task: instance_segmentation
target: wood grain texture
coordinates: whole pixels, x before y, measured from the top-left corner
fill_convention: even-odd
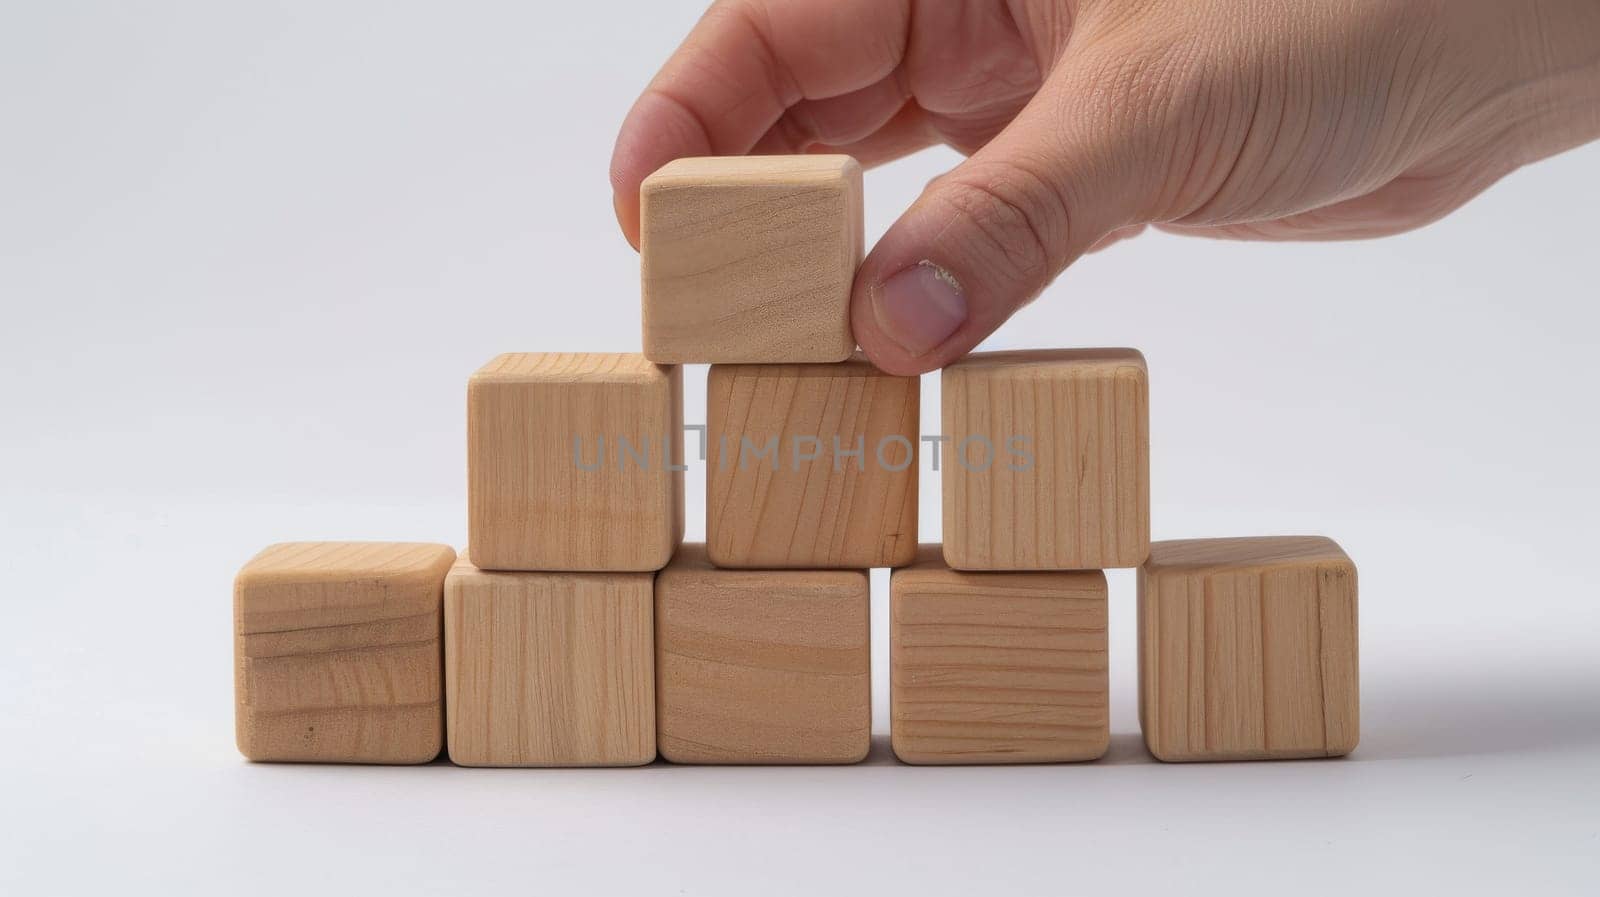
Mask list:
[[[434,760],[443,742],[443,709],[441,701],[441,586],[456,553],[449,546],[409,543],[307,542],[274,544],[257,555],[237,574],[234,590],[236,736],[240,753],[255,761],[415,764]]]
[[[1140,720],[1148,750],[1163,761],[1247,760],[1339,756],[1353,751],[1359,739],[1359,690],[1357,632],[1357,573],[1352,561],[1334,541],[1321,537],[1264,537],[1157,542],[1138,576]]]
[[[953,568],[975,570],[1059,570],[1137,567],[1147,556],[1150,538],[1148,379],[1143,355],[1132,349],[1081,349],[979,353],[951,364],[942,374],[943,435],[948,437],[942,461],[944,557]]]
[[[449,758],[462,766],[635,766],[650,763],[656,756],[654,685],[652,574],[640,573],[491,572],[479,569],[464,555],[445,581],[445,684]]]
[[[661,363],[743,363],[834,362],[846,359],[855,347],[849,320],[849,299],[855,270],[862,258],[864,242],[861,169],[854,159],[839,154],[678,159],[651,175],[641,186],[641,252],[644,353]]]
[[[918,378],[887,375],[859,357],[837,364],[777,365],[713,365],[708,376],[707,541],[711,560],[721,567],[858,569],[909,564],[916,553],[920,392]]]
[[[474,375],[468,386],[468,469],[469,539],[476,564],[484,569],[628,572],[654,571],[667,563],[682,538],[684,523],[683,471],[682,430],[682,384],[680,368],[654,365],[637,354],[505,354],[493,360]]]
[[[1091,761],[1103,755],[1109,745],[1109,700],[1106,577],[1099,571],[1005,573],[956,571],[945,565],[939,545],[924,546],[916,563],[891,574],[891,741],[896,756],[904,762],[929,765]]]
[[[757,571],[716,569],[710,564],[702,545],[685,545],[671,564],[657,575],[656,594],[659,747],[663,757],[674,762],[712,764],[845,764],[864,760],[870,746],[871,720],[869,620],[869,586],[866,571]]]

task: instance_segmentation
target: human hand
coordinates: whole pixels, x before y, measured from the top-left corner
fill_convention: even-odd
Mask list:
[[[681,156],[814,152],[848,152],[869,166],[942,142],[970,157],[931,184],[866,257],[853,285],[852,322],[858,344],[884,370],[908,375],[940,367],[969,351],[1081,255],[1154,224],[1177,233],[1244,239],[1352,239],[1396,233],[1426,224],[1453,210],[1517,167],[1600,136],[1600,2],[1580,0],[723,0],[712,7],[634,105],[619,133],[611,170],[617,214],[627,238],[637,246],[639,185],[656,167]]]

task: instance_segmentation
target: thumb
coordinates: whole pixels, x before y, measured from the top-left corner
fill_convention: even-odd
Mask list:
[[[1065,76],[1047,84],[997,137],[961,165],[934,181],[881,239],[857,272],[852,299],[852,325],[858,343],[878,368],[904,376],[936,369],[964,355],[1042,291],[1071,262],[1115,230],[1141,222],[1141,204],[1127,117],[1093,116],[1101,120],[1091,125],[1082,100],[1094,93],[1074,91]]]

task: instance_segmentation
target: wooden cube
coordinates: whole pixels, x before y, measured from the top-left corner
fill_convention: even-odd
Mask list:
[[[641,251],[644,353],[660,363],[725,363],[837,362],[848,358],[855,346],[849,322],[849,303],[854,273],[862,258],[864,239],[861,169],[854,159],[840,154],[678,159],[652,174],[641,186]]]
[[[665,565],[683,536],[682,377],[679,368],[654,365],[637,354],[506,354],[494,359],[471,378],[468,390],[469,539],[475,564],[483,569],[630,572],[653,571]]]
[[[708,377],[707,534],[709,556],[717,566],[747,568],[863,568],[904,565],[914,559],[917,543],[919,379],[886,375],[859,357],[837,364],[712,366]]]
[[[972,570],[1062,570],[1137,567],[1149,550],[1149,456],[1147,371],[1143,355],[1132,349],[1081,349],[979,353],[956,362],[943,371],[943,521],[944,557],[953,568]]]
[[[462,766],[635,766],[650,763],[656,756],[652,573],[489,572],[478,568],[464,555],[445,581],[445,683],[449,758]]]
[[[1359,737],[1356,567],[1334,541],[1320,537],[1273,537],[1156,542],[1138,578],[1140,720],[1148,750],[1163,761],[1247,760],[1339,756],[1354,750]]]
[[[439,754],[444,736],[441,700],[441,589],[456,552],[444,545],[399,543],[308,542],[276,544],[256,555],[237,575],[234,590],[236,733],[240,753],[254,761],[411,764],[430,762]]]
[[[1103,755],[1109,745],[1109,700],[1106,578],[1100,571],[1052,572],[966,572],[945,565],[939,545],[925,546],[915,564],[891,574],[891,742],[896,756],[905,763],[935,765],[1090,761]]]
[[[672,762],[712,764],[847,764],[863,760],[870,747],[871,718],[868,575],[863,571],[757,571],[717,569],[710,564],[702,545],[686,545],[656,579],[656,600],[659,749]]]

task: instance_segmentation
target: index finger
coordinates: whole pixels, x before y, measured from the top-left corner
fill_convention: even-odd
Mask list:
[[[645,177],[667,162],[685,156],[747,154],[791,106],[803,100],[836,97],[871,85],[891,74],[905,56],[912,0],[719,0],[706,13],[633,106],[624,121],[613,152],[610,173],[618,221],[630,243],[638,245],[638,189]]]

